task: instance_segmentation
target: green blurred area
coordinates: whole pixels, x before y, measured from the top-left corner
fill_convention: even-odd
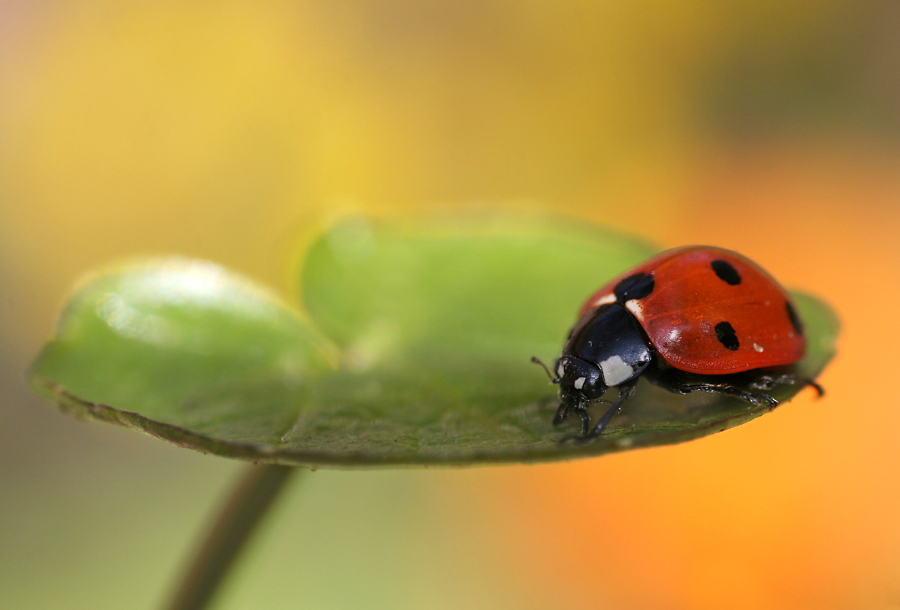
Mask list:
[[[296,241],[338,210],[353,208],[386,213],[511,201],[542,205],[649,235],[682,221],[692,179],[722,150],[785,145],[841,152],[847,144],[897,149],[900,58],[896,51],[900,9],[886,0],[867,2],[505,2],[384,0],[376,2],[68,2],[0,3],[0,566],[0,604],[12,608],[155,607],[199,527],[239,464],[199,456],[121,430],[71,421],[29,394],[24,379],[26,366],[50,333],[64,295],[78,275],[115,259],[169,252],[215,260],[290,294]],[[553,588],[523,590],[488,549],[504,543],[479,530],[478,510],[455,511],[439,501],[446,480],[490,506],[494,486],[479,484],[494,474],[425,473],[313,474],[286,500],[244,573],[235,581],[227,607],[347,607],[534,607],[553,598]]]

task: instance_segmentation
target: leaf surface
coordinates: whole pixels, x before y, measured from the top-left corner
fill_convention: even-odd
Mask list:
[[[624,236],[569,221],[539,217],[458,217],[397,223],[350,219],[323,233],[308,249],[301,275],[303,311],[294,310],[248,281],[212,264],[174,259],[128,266],[96,276],[79,289],[62,316],[56,338],[45,347],[32,368],[32,383],[40,393],[78,414],[133,427],[182,446],[229,457],[290,464],[349,466],[456,464],[563,459],[688,440],[743,423],[769,410],[704,392],[680,397],[645,383],[603,435],[588,443],[559,443],[564,436],[578,432],[576,419],[554,429],[555,389],[530,357],[553,361],[582,301],[600,284],[653,254],[651,247]],[[799,374],[814,378],[833,355],[838,326],[832,312],[814,297],[794,295],[810,336],[807,356],[798,366]],[[784,401],[800,389],[786,385],[772,393]]]

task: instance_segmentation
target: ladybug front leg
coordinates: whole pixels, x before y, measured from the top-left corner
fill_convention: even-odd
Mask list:
[[[552,422],[554,426],[560,426],[567,418],[571,409],[573,409],[577,411],[581,419],[582,426],[582,434],[587,435],[590,428],[590,416],[585,406],[576,404],[574,405],[567,403],[564,400],[560,405]]]
[[[570,408],[570,404],[565,401],[562,401],[559,406],[557,411],[553,419],[552,423],[555,427],[561,424],[568,418]]]
[[[582,408],[579,412],[582,422],[582,434],[587,435],[590,428],[590,416],[586,408]]]
[[[582,429],[586,438],[592,438],[600,435],[614,415],[620,411],[624,402],[633,396],[635,392],[637,384],[637,378],[633,381],[622,385],[618,387],[618,397],[607,410],[588,435],[587,428]]]

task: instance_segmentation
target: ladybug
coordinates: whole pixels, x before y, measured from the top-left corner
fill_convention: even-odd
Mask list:
[[[821,395],[824,390],[812,380],[796,377],[790,366],[803,359],[806,343],[803,324],[789,295],[767,272],[745,257],[729,250],[706,246],[691,246],[665,251],[599,289],[587,299],[555,365],[555,377],[538,358],[531,359],[544,367],[552,382],[559,385],[560,404],[552,423],[559,426],[573,410],[581,417],[583,437],[597,437],[634,393],[640,377],[679,395],[700,391],[731,395],[754,405],[777,406],[778,401],[766,392],[781,384],[808,384]],[[611,405],[592,428],[588,405],[604,401]],[[618,388],[616,401],[601,399],[609,388]]]

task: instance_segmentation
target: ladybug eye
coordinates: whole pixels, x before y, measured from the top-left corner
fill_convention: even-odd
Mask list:
[[[565,372],[564,366],[562,362],[560,362],[557,369],[557,374],[560,378],[564,376],[564,372]]]

